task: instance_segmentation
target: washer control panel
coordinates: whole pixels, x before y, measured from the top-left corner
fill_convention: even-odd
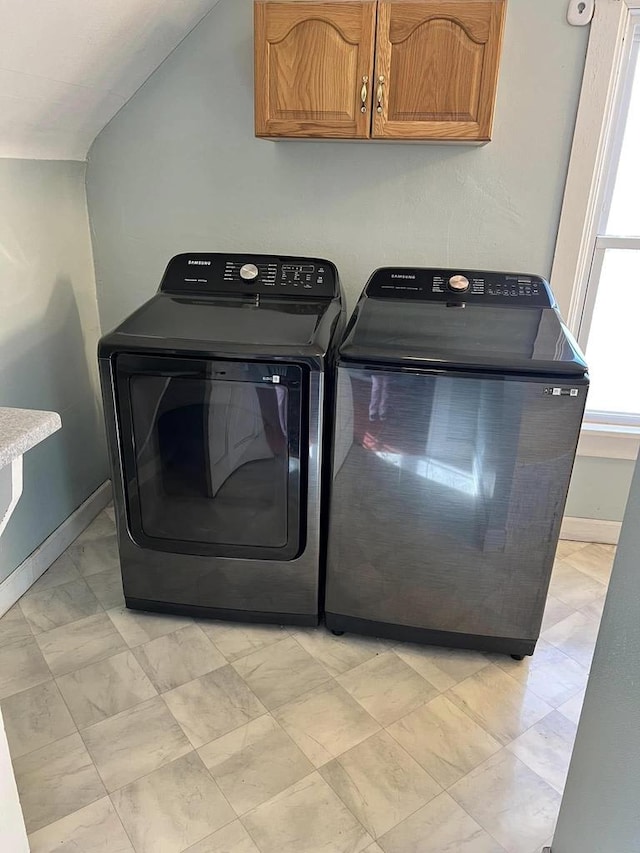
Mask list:
[[[375,270],[367,285],[366,292],[369,297],[378,298],[411,299],[489,305],[510,305],[534,307],[552,307],[555,302],[548,283],[539,276],[528,274],[448,269],[398,268],[387,267]]]
[[[257,296],[267,295],[286,296],[298,298],[332,298],[339,294],[338,274],[335,265],[328,260],[293,257],[212,253],[178,255],[171,260],[165,272],[160,289],[165,292],[196,294],[245,294]]]

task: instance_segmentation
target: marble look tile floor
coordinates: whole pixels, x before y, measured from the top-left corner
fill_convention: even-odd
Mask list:
[[[506,656],[411,645],[358,637],[335,637],[323,630],[241,625],[130,612],[125,609],[119,578],[112,513],[105,511],[0,621],[0,700],[32,853],[37,853],[364,853],[539,853],[553,834],[615,549],[609,546],[563,541],[559,545],[542,635],[535,655],[519,663]]]

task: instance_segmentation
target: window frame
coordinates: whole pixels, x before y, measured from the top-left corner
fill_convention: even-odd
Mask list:
[[[611,164],[622,141],[620,132],[631,92],[631,81],[628,72],[633,55],[634,42],[640,22],[640,0],[597,0],[589,41],[568,172],[552,269],[551,282],[560,307],[573,333],[584,346],[591,321],[597,288],[588,286],[598,271],[595,265],[603,261],[605,248],[636,248],[634,238],[598,237],[603,207],[610,200],[616,174]],[[578,452],[582,455],[635,459],[640,445],[640,422],[614,413],[587,413]]]

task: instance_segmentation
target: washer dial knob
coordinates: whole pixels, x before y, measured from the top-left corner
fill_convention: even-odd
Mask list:
[[[259,271],[256,265],[251,263],[249,263],[242,266],[240,270],[240,276],[243,280],[247,281],[251,281],[257,278]]]
[[[452,276],[449,280],[448,285],[451,290],[458,292],[463,292],[468,290],[470,285],[469,280],[464,276],[459,274]]]

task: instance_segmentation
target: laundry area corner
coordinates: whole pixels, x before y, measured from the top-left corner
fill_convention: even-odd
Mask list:
[[[0,850],[17,853],[640,853],[636,545],[640,402],[634,373],[639,309],[640,0],[213,0],[98,2],[75,8],[9,0],[0,33],[0,649]]]

